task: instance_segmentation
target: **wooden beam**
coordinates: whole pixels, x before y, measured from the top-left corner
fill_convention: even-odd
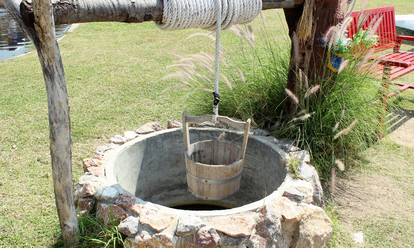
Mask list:
[[[60,0],[53,3],[53,9],[55,24],[66,24],[92,22],[115,22],[138,23],[149,21],[161,21],[163,16],[163,0],[85,0],[81,1],[75,0]],[[303,4],[304,0],[263,0],[263,10],[281,8],[294,8]],[[21,14],[27,26],[33,27],[33,7],[29,0],[23,0],[21,4]]]
[[[68,97],[65,76],[61,57],[55,34],[55,27],[52,14],[52,6],[50,0],[35,0],[33,3],[35,25],[34,26],[36,36],[33,41],[37,50],[40,63],[42,67],[47,93],[49,120],[50,142],[50,150],[52,161],[52,168],[54,188],[56,205],[63,237],[65,244],[65,248],[77,243],[78,224],[74,200],[72,174],[71,151],[70,121]]]

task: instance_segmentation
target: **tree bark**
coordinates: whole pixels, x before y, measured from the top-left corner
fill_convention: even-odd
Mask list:
[[[89,22],[115,22],[138,23],[149,21],[161,21],[163,16],[163,4],[162,0],[86,0],[82,1],[76,0],[60,0],[53,3],[53,11],[55,23],[56,25],[61,24],[82,23]],[[304,0],[263,0],[262,10],[280,8],[295,8],[303,4]],[[23,0],[21,6],[21,14],[27,26],[33,27],[33,5],[27,0]]]
[[[340,22],[343,18],[340,13],[340,0],[315,0],[315,6],[313,9],[313,19],[309,26],[312,29],[310,37],[305,40],[301,40],[297,38],[297,34],[298,24],[303,12],[303,7],[288,9],[284,9],[285,16],[289,30],[289,35],[292,41],[291,56],[289,67],[287,85],[287,89],[291,91],[299,100],[303,98],[308,87],[313,85],[305,85],[305,81],[310,84],[331,78],[334,74],[326,67],[327,52],[325,48],[320,45],[317,39],[327,32],[330,27]],[[284,108],[284,115],[290,115],[294,114],[297,107],[295,100],[288,96]]]

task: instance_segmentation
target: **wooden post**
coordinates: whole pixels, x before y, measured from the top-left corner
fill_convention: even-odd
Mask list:
[[[388,96],[389,86],[391,82],[391,66],[389,63],[385,63],[384,65],[382,82],[381,97],[380,102],[382,106],[381,112],[380,114],[379,123],[381,127],[381,130],[379,134],[378,133],[378,137],[381,141],[384,136],[385,132],[385,128],[386,114]]]
[[[37,49],[39,60],[42,67],[45,82],[47,91],[50,137],[50,149],[52,161],[52,168],[56,205],[63,237],[66,247],[77,243],[78,224],[74,200],[72,174],[71,151],[70,122],[68,98],[65,76],[60,52],[55,35],[55,27],[52,12],[52,5],[50,0],[36,0],[33,2],[35,23],[34,24],[36,37],[33,41]]]
[[[287,89],[291,91],[299,100],[304,96],[304,88],[302,82],[307,81],[303,78],[307,76],[310,82],[317,82],[327,78],[331,78],[335,75],[330,72],[328,68],[324,68],[325,62],[327,57],[325,48],[318,44],[317,38],[326,33],[330,27],[337,24],[342,18],[340,11],[340,0],[314,0],[314,6],[306,11],[312,11],[312,21],[308,23],[310,31],[306,38],[299,38],[302,36],[298,31],[298,26],[304,11],[304,7],[294,8],[285,8],[284,11],[289,30],[289,35],[292,42],[291,57],[289,67],[287,83]],[[284,107],[284,115],[292,115],[296,109],[296,105],[292,99],[288,97]],[[302,74],[302,78],[297,77]]]

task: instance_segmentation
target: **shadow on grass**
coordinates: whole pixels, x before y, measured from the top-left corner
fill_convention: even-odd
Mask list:
[[[403,28],[397,27],[397,36],[403,35],[410,36],[414,36],[414,31]],[[403,44],[412,46],[412,48],[407,51],[414,52],[414,41],[403,41]]]

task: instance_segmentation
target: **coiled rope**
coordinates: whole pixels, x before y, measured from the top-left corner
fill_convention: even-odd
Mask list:
[[[163,20],[154,22],[160,29],[169,31],[174,30],[179,30],[191,28],[200,28],[212,31],[216,30],[216,43],[215,66],[215,79],[213,113],[213,122],[217,122],[218,110],[218,105],[220,97],[219,92],[219,75],[220,53],[220,46],[221,30],[230,28],[233,24],[246,24],[250,22],[259,14],[262,9],[262,0],[164,0],[163,13]]]

